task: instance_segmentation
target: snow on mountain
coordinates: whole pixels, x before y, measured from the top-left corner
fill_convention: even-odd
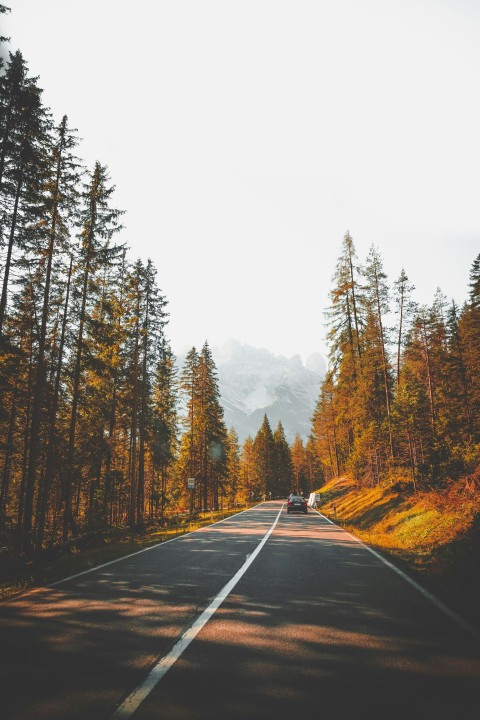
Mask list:
[[[311,418],[319,393],[321,383],[325,375],[326,363],[322,355],[316,353],[310,356],[304,365],[300,355],[294,355],[289,358],[274,355],[266,349],[253,347],[232,339],[220,347],[212,347],[211,351],[218,373],[220,395],[227,429],[233,425],[242,444],[248,435],[254,438],[262,423],[266,412],[273,432],[281,420],[287,440],[291,443],[298,432],[305,441],[311,429]]]
[[[311,429],[311,418],[319,393],[321,383],[325,374],[325,361],[320,354],[309,357],[304,367],[300,355],[294,355],[289,358],[274,355],[266,349],[256,348],[232,340],[220,348],[211,348],[218,372],[220,393],[227,427],[234,426],[242,444],[248,435],[255,437],[266,413],[273,431],[281,420],[288,441],[292,442],[298,432],[305,440]]]

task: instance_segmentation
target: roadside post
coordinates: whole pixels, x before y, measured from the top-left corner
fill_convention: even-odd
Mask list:
[[[193,512],[194,490],[195,492],[195,478],[188,478],[187,481],[187,487],[190,492],[190,516],[192,516]]]

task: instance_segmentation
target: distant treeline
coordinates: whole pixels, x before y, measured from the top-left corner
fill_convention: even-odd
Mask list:
[[[329,326],[330,368],[322,387],[313,420],[313,432],[317,454],[328,478],[348,471],[360,482],[378,483],[381,479],[407,476],[412,483],[439,484],[446,478],[473,471],[480,462],[480,254],[472,261],[468,301],[459,309],[438,290],[431,307],[419,305],[414,301],[414,289],[403,269],[392,287],[388,285],[378,250],[372,247],[364,265],[359,265],[351,236],[347,232],[337,265],[328,316]],[[395,318],[394,328],[387,325],[394,311]]]

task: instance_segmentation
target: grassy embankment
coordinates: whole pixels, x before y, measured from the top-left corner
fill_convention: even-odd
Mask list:
[[[475,484],[467,485],[466,480],[452,481],[443,489],[413,492],[411,483],[399,483],[385,487],[360,488],[350,479],[344,477],[331,481],[319,490],[322,497],[321,512],[339,525],[349,530],[364,542],[378,551],[419,581],[470,622],[480,627],[480,491]]]

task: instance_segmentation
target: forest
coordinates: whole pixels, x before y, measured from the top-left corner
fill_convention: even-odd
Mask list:
[[[121,238],[123,211],[113,205],[114,188],[107,167],[99,162],[89,169],[76,154],[79,140],[66,115],[56,121],[42,100],[42,90],[19,50],[10,54],[0,69],[1,147],[0,165],[1,213],[0,388],[0,531],[3,545],[25,552],[59,543],[88,530],[124,526],[141,532],[147,522],[160,521],[179,512],[211,509],[288,492],[294,479],[291,454],[281,425],[273,432],[266,417],[256,438],[248,441],[241,452],[234,428],[226,429],[220,404],[217,374],[208,343],[189,352],[180,373],[166,335],[168,303],[157,282],[157,272],[151,261],[133,260]],[[187,478],[196,478],[195,492],[187,491]]]
[[[235,429],[225,427],[215,364],[207,340],[201,349],[192,347],[180,369],[168,341],[168,304],[151,260],[134,259],[122,239],[123,210],[115,207],[113,183],[107,166],[97,162],[88,169],[76,153],[80,141],[66,114],[57,120],[43,102],[39,79],[32,74],[20,51],[10,53],[0,68],[0,283],[0,544],[24,553],[63,543],[86,531],[125,527],[141,533],[149,523],[165,523],[180,513],[194,513],[284,496],[294,488],[307,493],[333,477],[349,472],[360,485],[401,480],[416,490],[474,470],[480,462],[480,255],[472,261],[468,301],[459,309],[438,291],[430,308],[416,305],[413,288],[404,270],[390,289],[378,250],[373,247],[364,265],[359,265],[351,235],[346,233],[334,277],[329,313],[329,369],[313,416],[311,434],[305,444],[299,435],[289,447],[281,422],[273,430],[266,415],[257,435],[240,446]],[[195,478],[195,491],[188,490],[187,479]]]
[[[334,275],[328,314],[330,362],[313,418],[313,431],[317,453],[327,478],[348,473],[359,483],[375,484],[385,480],[402,479],[415,490],[420,482],[424,488],[442,485],[448,479],[478,473],[480,458],[480,254],[472,261],[468,299],[460,309],[438,289],[430,307],[419,305],[414,298],[414,288],[403,268],[391,288],[384,273],[380,252],[372,246],[364,265],[358,263],[353,239],[347,231]]]

